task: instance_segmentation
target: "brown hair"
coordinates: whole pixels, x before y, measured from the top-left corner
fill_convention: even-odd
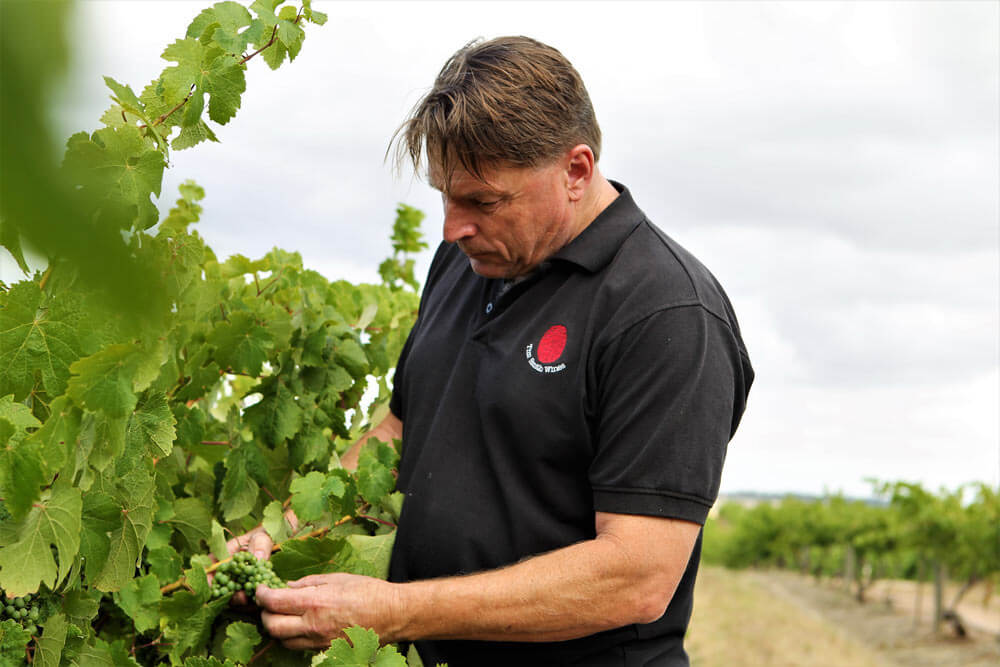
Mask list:
[[[409,157],[418,172],[425,151],[428,162],[443,168],[445,188],[455,168],[459,166],[482,180],[484,168],[499,166],[535,167],[554,159],[567,149],[581,143],[589,145],[597,160],[600,152],[601,133],[587,92],[580,76],[572,65],[558,50],[528,37],[512,36],[468,43],[448,60],[437,77],[431,90],[415,105],[408,118],[396,131],[390,144],[395,143],[397,168]]]

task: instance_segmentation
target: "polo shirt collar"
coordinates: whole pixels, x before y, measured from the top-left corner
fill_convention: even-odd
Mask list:
[[[620,195],[610,204],[574,239],[551,257],[549,261],[565,261],[575,264],[592,273],[599,271],[610,263],[624,241],[646,216],[636,205],[628,189],[618,182],[610,181]]]

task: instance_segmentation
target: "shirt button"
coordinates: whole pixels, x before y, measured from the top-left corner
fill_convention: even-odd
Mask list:
[[[492,312],[493,308],[493,303],[491,302],[489,303],[488,303],[485,309],[486,314],[490,314]]]

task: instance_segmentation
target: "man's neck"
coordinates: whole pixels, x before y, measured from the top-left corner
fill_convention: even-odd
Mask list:
[[[597,171],[587,192],[581,201],[578,210],[576,231],[573,238],[577,236],[593,222],[620,194],[617,190],[601,173]]]

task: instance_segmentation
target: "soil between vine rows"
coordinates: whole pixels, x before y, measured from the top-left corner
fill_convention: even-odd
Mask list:
[[[959,640],[946,634],[935,639],[926,618],[914,627],[915,587],[895,586],[892,605],[885,603],[885,594],[876,589],[867,604],[859,604],[834,582],[816,584],[811,578],[779,571],[733,571],[716,567],[702,566],[696,587],[694,608],[687,644],[693,667],[749,666],[878,667],[912,666],[917,667],[990,667],[1000,664],[1000,626],[993,632],[983,632],[977,624],[968,640]],[[925,599],[932,595],[928,584],[923,593]],[[993,616],[986,614],[987,624]]]

